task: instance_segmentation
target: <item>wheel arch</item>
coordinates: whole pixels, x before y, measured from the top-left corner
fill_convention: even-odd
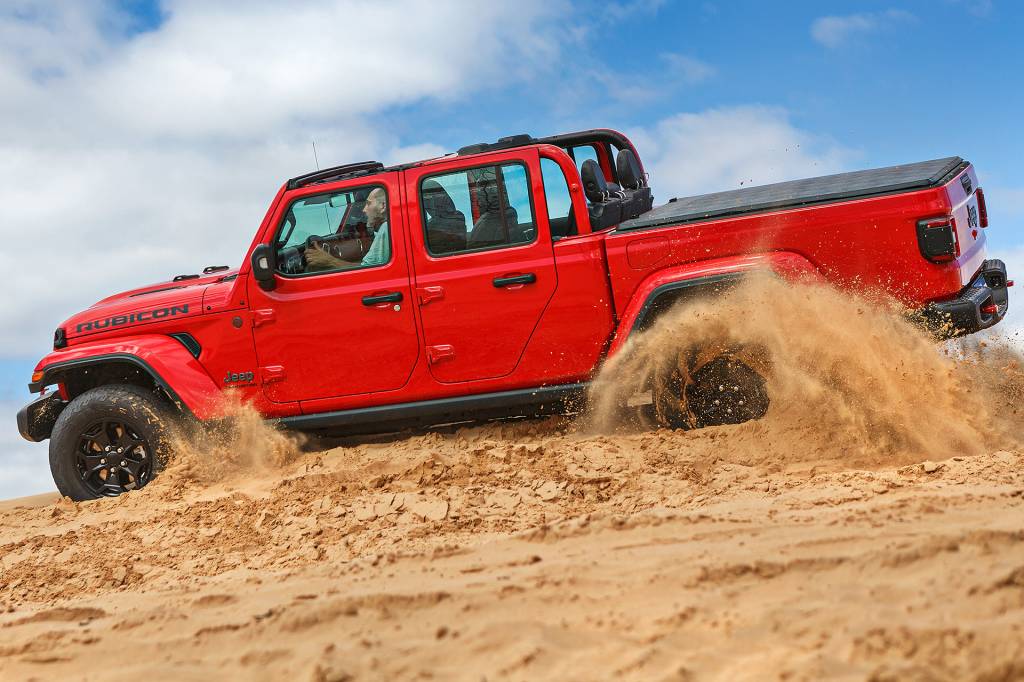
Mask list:
[[[653,273],[638,286],[625,310],[608,353],[609,358],[619,352],[631,336],[650,327],[653,322],[682,299],[710,293],[717,296],[755,272],[773,274],[787,280],[821,280],[822,276],[815,266],[802,255],[791,252],[772,252],[770,253],[721,259],[672,267]]]
[[[152,390],[162,397],[166,402],[185,414],[191,414],[191,409],[159,372],[144,360],[128,353],[111,353],[83,358],[69,360],[48,365],[43,371],[43,377],[38,383],[39,387],[55,384],[64,385],[64,394],[69,401],[94,387],[116,384],[128,384]]]
[[[126,340],[77,346],[51,353],[37,365],[36,372],[42,372],[41,378],[28,386],[32,392],[40,392],[43,387],[58,384],[64,386],[63,397],[71,399],[92,388],[117,383],[134,385],[152,389],[182,414],[200,419],[207,419],[218,415],[222,402],[222,392],[199,361],[177,340],[168,336],[148,335]]]

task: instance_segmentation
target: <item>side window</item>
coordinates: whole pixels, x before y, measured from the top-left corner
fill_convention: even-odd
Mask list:
[[[560,166],[553,160],[546,158],[541,158],[541,168],[549,221],[553,239],[577,234],[573,212],[573,208],[566,178]]]
[[[283,274],[297,275],[372,267],[387,264],[391,257],[391,243],[388,222],[388,196],[384,186],[368,186],[306,197],[292,203],[279,227],[275,240],[277,255],[277,270]]]
[[[466,169],[457,172],[427,177],[420,184],[420,196],[427,247],[430,254],[437,256],[450,255],[482,249],[499,248],[532,242],[536,237],[536,233],[529,178],[526,167],[519,162]]]
[[[583,162],[587,160],[592,160],[600,166],[600,161],[595,147],[591,145],[584,145],[580,146],[572,147],[571,154],[576,164],[578,171],[582,166]]]

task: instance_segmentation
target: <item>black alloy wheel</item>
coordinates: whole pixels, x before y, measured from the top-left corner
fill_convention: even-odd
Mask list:
[[[654,415],[660,425],[670,428],[691,429],[741,423],[763,417],[768,411],[770,400],[766,379],[771,367],[764,349],[753,347],[719,348],[710,347],[687,349],[663,360],[655,370],[652,395]]]
[[[153,451],[149,444],[132,425],[123,420],[105,419],[96,422],[87,427],[80,437],[76,453],[76,468],[85,487],[97,497],[106,496],[111,497],[140,488],[150,481],[153,471]]]
[[[134,385],[117,384],[97,387],[86,391],[74,398],[60,414],[54,426],[49,445],[49,462],[54,481],[61,494],[77,501],[116,496],[142,488],[152,481],[168,458],[181,416],[168,402],[152,389]]]

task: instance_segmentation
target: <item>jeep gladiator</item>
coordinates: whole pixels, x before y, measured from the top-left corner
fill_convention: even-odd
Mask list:
[[[316,432],[355,433],[564,411],[580,396],[602,362],[619,352],[629,338],[684,296],[713,296],[721,284],[759,270],[787,278],[812,277],[842,288],[880,291],[921,313],[946,335],[968,334],[997,324],[1007,313],[1009,283],[1003,262],[985,259],[986,205],[973,165],[957,157],[674,199],[656,207],[634,144],[619,132],[601,129],[539,138],[520,135],[470,146],[440,158],[388,167],[376,162],[353,163],[289,179],[276,194],[239,268],[220,267],[107,297],[59,326],[52,351],[37,364],[29,388],[40,395],[17,414],[20,433],[31,442],[49,438],[50,465],[59,491],[75,500],[115,495],[144,486],[153,476],[167,444],[168,425],[179,419],[214,420],[223,414],[225,393],[234,394],[285,427]],[[724,379],[745,389],[729,410],[697,409],[697,422],[659,413],[661,422],[689,427],[757,419],[767,408],[764,380],[740,361],[697,370],[688,395],[673,398],[696,403]]]

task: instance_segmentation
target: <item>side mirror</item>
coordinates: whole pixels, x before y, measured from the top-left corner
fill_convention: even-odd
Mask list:
[[[265,291],[271,291],[276,287],[275,270],[275,254],[273,249],[270,245],[264,244],[260,244],[254,250],[251,257],[251,262],[253,275],[260,287]]]

